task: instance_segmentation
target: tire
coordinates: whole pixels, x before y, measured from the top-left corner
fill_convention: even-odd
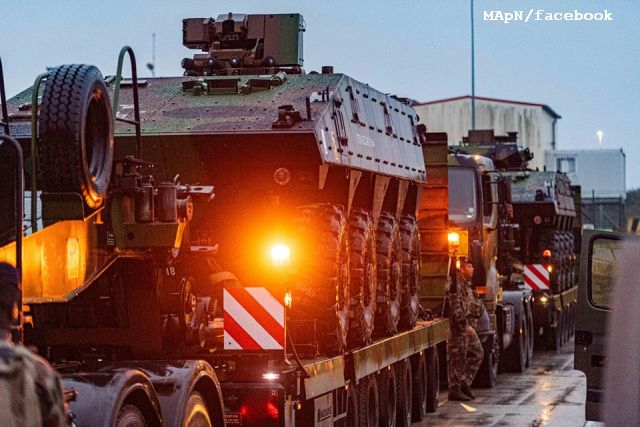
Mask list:
[[[376,304],[376,290],[377,286],[376,267],[375,232],[370,216],[366,211],[359,209],[353,209],[349,217],[348,233],[349,237],[350,265],[350,303],[349,307],[350,315],[347,341],[350,348],[366,345],[370,342],[374,327]]]
[[[357,394],[358,406],[358,427],[379,427],[379,401],[378,386],[375,375],[370,375],[369,377],[363,378],[357,386],[358,390]]]
[[[347,412],[345,418],[339,422],[337,427],[350,427],[354,426],[359,425],[358,412],[358,408],[357,387],[348,387],[346,391],[346,396],[347,400],[346,407]]]
[[[298,233],[313,244],[307,246],[305,268],[296,276],[292,277],[293,287],[293,297],[291,315],[293,319],[317,319],[319,350],[322,354],[330,355],[343,353],[346,347],[349,321],[349,248],[347,232],[347,221],[342,207],[331,204],[314,204],[299,207],[294,223]]]
[[[197,392],[193,392],[189,397],[185,406],[185,410],[182,421],[182,427],[212,427],[211,419],[203,396]]]
[[[114,427],[144,427],[148,425],[146,418],[143,413],[141,409],[137,406],[132,404],[124,404],[118,413]]]
[[[511,372],[524,372],[526,365],[526,345],[527,340],[526,333],[526,327],[524,318],[521,318],[520,323],[519,330],[516,334],[514,341],[511,346],[507,349],[506,354],[507,369]]]
[[[432,413],[436,411],[439,403],[440,377],[440,368],[439,357],[437,347],[430,347],[425,352],[425,357],[427,364],[427,378],[426,409],[427,413]]]
[[[393,365],[382,370],[379,377],[379,397],[380,413],[379,417],[380,423],[380,427],[395,427],[397,420],[397,384],[394,366]]]
[[[400,229],[402,245],[402,302],[400,308],[400,317],[398,327],[401,330],[408,330],[413,328],[417,321],[420,311],[420,290],[419,286],[420,264],[420,236],[418,226],[415,218],[411,216],[405,215],[400,218]]]
[[[91,209],[96,209],[101,206],[108,189],[112,170],[113,154],[113,128],[111,107],[103,77],[96,67],[88,65],[64,65],[50,70],[45,84],[39,118],[39,138],[37,147],[39,164],[38,176],[42,191],[53,192],[72,192],[81,194],[86,206]]]
[[[411,364],[408,359],[406,359],[396,363],[396,375],[398,388],[397,425],[399,427],[410,427],[412,418],[412,405],[413,401],[412,394],[412,373]]]
[[[535,335],[532,310],[531,304],[530,303],[525,306],[526,311],[527,323],[528,327],[527,354],[527,362],[526,366],[528,367],[532,364],[533,359],[535,344]]]
[[[423,420],[427,413],[427,404],[426,400],[427,390],[427,369],[426,360],[423,353],[412,357],[411,359],[412,371],[416,375],[413,375],[412,394],[413,398],[412,405],[412,421],[417,422]]]
[[[495,335],[492,340],[491,352],[486,348],[484,348],[484,356],[480,367],[473,382],[473,387],[487,388],[491,388],[495,386],[498,373],[500,348],[499,343]]]
[[[392,336],[397,332],[400,315],[400,308],[402,300],[402,289],[401,285],[402,275],[402,245],[399,227],[393,215],[387,212],[382,212],[379,219],[376,234],[377,268],[377,276],[378,282],[375,327],[376,334],[380,336]]]

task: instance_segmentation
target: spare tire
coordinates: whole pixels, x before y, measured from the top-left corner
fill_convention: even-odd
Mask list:
[[[49,72],[44,89],[39,117],[39,139],[37,144],[41,190],[48,192],[72,192],[81,194],[86,206],[91,209],[96,209],[101,206],[109,185],[113,159],[113,131],[112,112],[105,83],[100,72],[95,66],[79,64],[61,66],[53,69]]]

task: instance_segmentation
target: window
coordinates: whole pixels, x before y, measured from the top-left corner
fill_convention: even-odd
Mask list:
[[[557,158],[557,171],[568,174],[576,174],[576,159],[572,157],[567,157],[565,158]]]
[[[598,238],[593,241],[591,249],[590,256],[591,265],[590,272],[590,299],[593,305],[604,308],[609,308],[612,302],[613,292],[616,274],[616,268],[620,255],[621,246],[620,241],[606,238]]]

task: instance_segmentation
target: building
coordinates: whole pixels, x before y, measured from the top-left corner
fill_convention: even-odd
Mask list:
[[[544,153],[548,150],[554,150],[556,146],[556,121],[562,117],[545,104],[480,97],[475,97],[476,121],[476,129],[494,129],[496,136],[510,132],[518,132],[520,143],[529,149],[534,154],[534,158],[530,164],[532,168],[542,169],[544,165]],[[471,96],[463,96],[413,104],[422,121],[431,132],[447,132],[450,145],[458,144],[472,127],[471,112]]]
[[[625,229],[624,203],[626,198],[626,157],[623,149],[596,149],[592,150],[564,150],[546,151],[545,156],[545,166],[547,170],[556,170],[567,174],[574,185],[581,185],[582,215],[583,224],[592,226],[597,229]]]

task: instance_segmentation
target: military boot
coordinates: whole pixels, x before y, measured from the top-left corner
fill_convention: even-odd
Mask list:
[[[467,384],[461,386],[461,388],[462,393],[463,393],[472,399],[474,399],[476,398],[471,389]]]
[[[453,401],[461,401],[466,402],[471,400],[472,399],[460,390],[461,389],[453,388],[455,389],[450,389],[448,395],[448,400]]]

